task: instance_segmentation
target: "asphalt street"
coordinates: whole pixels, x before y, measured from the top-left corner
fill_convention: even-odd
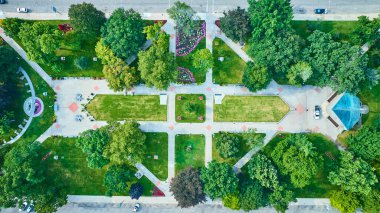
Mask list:
[[[115,9],[121,7],[128,8],[132,8],[141,12],[150,13],[162,13],[173,4],[174,0],[94,0],[8,0],[7,4],[0,5],[0,11],[5,12],[16,12],[16,7],[25,7],[30,9],[32,13],[53,13],[53,8],[54,6],[59,13],[67,13],[68,9],[71,4],[80,3],[84,1],[93,3],[97,8],[107,13],[111,12]],[[313,13],[313,9],[318,8],[327,8],[331,14],[359,14],[380,13],[380,0],[292,0],[292,3],[295,8],[302,8],[308,13]],[[221,12],[238,6],[243,7],[249,6],[246,0],[183,0],[193,7],[198,12],[204,13],[207,12]]]

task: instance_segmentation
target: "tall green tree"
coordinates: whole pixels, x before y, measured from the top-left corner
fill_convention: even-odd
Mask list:
[[[96,9],[96,8],[93,4],[84,2],[80,4],[74,4],[70,5],[68,12],[68,15],[74,28],[74,30],[78,32],[87,36],[96,36],[100,34],[100,30],[103,25],[106,21],[105,14],[101,11]]]
[[[248,166],[248,173],[251,179],[256,179],[263,187],[271,189],[276,189],[279,185],[278,175],[277,170],[272,163],[270,159],[269,159],[264,155],[261,154],[257,154],[249,161]]]
[[[17,37],[20,30],[21,24],[25,22],[25,21],[19,18],[6,18],[2,20],[1,27],[3,28],[6,35],[14,38]]]
[[[116,55],[118,57],[125,59],[137,54],[140,48],[145,41],[145,37],[143,33],[143,29],[145,25],[142,19],[140,14],[132,9],[126,10],[119,8],[114,10],[110,17],[105,24],[101,29],[103,39],[102,40],[105,45],[110,47],[110,48]]]
[[[357,45],[362,45],[367,42],[371,45],[378,39],[380,39],[380,33],[379,35],[378,31],[380,28],[380,14],[378,17],[373,19],[372,21],[366,16],[359,16],[357,22],[353,31],[350,35],[352,42]]]
[[[139,71],[134,67],[132,67],[128,66],[125,62],[120,60],[116,64],[106,65],[103,66],[103,73],[105,78],[107,79],[108,85],[111,88],[115,91],[123,91],[124,89],[128,90],[130,89],[140,81]]]
[[[200,174],[198,170],[192,167],[188,167],[180,172],[179,174],[174,177],[170,184],[170,191],[173,192],[174,197],[177,201],[179,206],[182,208],[186,208],[197,205],[197,204],[202,203],[206,201],[205,194],[203,189],[203,185],[200,178]]]
[[[363,205],[363,212],[371,213],[375,213],[380,212],[380,202],[379,204],[380,197],[380,193],[378,189],[373,189],[368,195],[363,197],[362,199]]]
[[[152,40],[153,42],[157,41],[157,40],[162,32],[162,31],[161,27],[163,26],[163,22],[159,21],[159,22],[152,24],[154,25],[149,25],[144,27],[143,33],[146,34],[146,38],[149,40]]]
[[[342,189],[351,192],[355,193],[359,193],[367,195],[369,194],[372,188],[378,181],[373,168],[366,162],[360,158],[354,159],[354,156],[350,153],[345,151],[341,151],[340,155],[339,169],[330,172],[328,178],[331,183],[335,185],[341,186]]]
[[[197,21],[199,19],[196,15],[196,13],[190,6],[185,3],[178,1],[176,1],[172,7],[167,10],[167,12],[170,18],[174,20],[176,25],[176,29],[180,31],[182,33],[186,35],[190,35],[193,31],[193,30],[197,28],[199,24]]]
[[[209,68],[210,70],[213,66],[213,57],[210,51],[211,50],[205,49],[200,49],[202,50],[198,50],[193,54],[192,59],[192,63],[197,72],[200,73],[206,74]]]
[[[128,193],[131,198],[131,199],[135,199],[137,200],[143,195],[144,189],[143,185],[138,182],[139,183],[136,183],[132,184],[130,188]]]
[[[239,210],[241,208],[240,203],[240,197],[237,195],[228,195],[225,197],[223,197],[222,202],[224,207],[231,208],[229,209],[235,210]]]
[[[252,62],[248,62],[243,74],[242,81],[247,88],[252,92],[255,92],[262,89],[266,88],[269,84],[271,79],[271,75],[267,68],[266,67],[255,64]]]
[[[287,75],[288,80],[291,85],[302,86],[302,84],[306,83],[308,79],[312,76],[313,72],[313,71],[311,67],[308,63],[304,62],[298,62],[298,63],[292,66],[289,71]]]
[[[349,150],[353,152],[356,156],[360,157],[363,159],[372,161],[373,160],[379,159],[380,155],[380,125],[378,124],[374,124],[370,126],[364,126],[357,131],[356,133],[349,136],[346,140],[346,142],[348,145]]]
[[[240,198],[240,202],[241,208],[245,211],[255,210],[268,204],[268,198],[264,191],[263,187],[261,186],[259,182],[255,181],[248,181],[244,183],[243,183],[241,187]]]
[[[133,176],[132,171],[124,164],[120,165],[112,165],[110,166],[105,174],[104,179],[104,185],[107,189],[106,194],[106,196],[112,196],[113,193],[121,193],[125,191],[128,185],[127,186],[127,181],[129,181]]]
[[[115,123],[110,124],[111,128],[110,135],[111,139],[104,151],[106,157],[109,158],[112,163],[119,164],[126,164],[133,165],[142,162],[146,151],[146,143],[145,145],[146,136],[139,128],[139,124],[134,121],[127,121],[123,124]]]
[[[160,90],[169,88],[170,83],[174,81],[177,75],[177,66],[174,54],[169,52],[169,42],[168,37],[163,31],[157,39],[148,50],[139,52],[138,56],[139,58],[138,65],[138,69],[141,73],[141,77],[149,88],[153,86]]]
[[[228,37],[235,41],[241,41],[239,42],[247,41],[249,37],[252,30],[249,16],[248,12],[244,9],[237,7],[237,8],[223,13],[224,16],[220,18],[220,27],[221,29],[226,35]]]
[[[216,148],[218,151],[221,157],[226,158],[235,158],[239,152],[239,150],[241,142],[241,138],[237,135],[233,133],[223,132],[221,132],[219,137],[217,138],[216,143]]]
[[[215,160],[209,163],[207,168],[202,168],[201,173],[201,179],[204,185],[204,189],[206,194],[212,199],[221,198],[225,197],[231,194],[234,194],[238,192],[238,179],[232,168],[226,163],[217,163]]]
[[[340,212],[345,213],[354,213],[356,209],[360,207],[361,205],[359,196],[355,193],[342,190],[335,190],[331,192],[330,199],[331,205],[339,210]]]
[[[278,212],[282,212],[284,213],[288,208],[289,203],[292,202],[296,202],[296,198],[294,192],[288,189],[284,186],[280,186],[274,190],[269,196],[269,202]]]
[[[87,156],[86,161],[87,159],[88,166],[91,168],[101,168],[109,163],[109,159],[105,158],[103,154],[104,150],[108,143],[110,139],[108,134],[107,127],[104,127],[99,129],[93,130],[89,130],[82,133],[81,133],[76,142],[76,146],[82,149],[82,150]]]

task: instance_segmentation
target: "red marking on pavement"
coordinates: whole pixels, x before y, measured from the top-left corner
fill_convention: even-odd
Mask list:
[[[242,91],[245,92],[249,91],[248,90],[246,87],[242,87]]]
[[[279,94],[280,93],[284,90],[282,87],[279,87],[278,90]]]
[[[60,126],[57,122],[55,125],[55,128],[59,129],[60,127]]]
[[[306,109],[302,106],[304,105],[298,104],[296,107],[296,111],[300,113],[303,113],[305,110]]]
[[[73,113],[77,111],[79,107],[78,104],[77,105],[74,101],[69,107],[69,108]]]
[[[95,130],[99,128],[100,127],[96,124],[91,127]]]
[[[4,32],[3,29],[0,29],[0,33],[2,34]]]
[[[170,91],[174,91],[175,89],[175,87],[174,86],[170,86],[169,89]]]
[[[58,91],[61,89],[59,85],[58,85],[54,88]]]
[[[320,130],[320,129],[317,125],[314,129],[315,132],[319,132]]]
[[[100,87],[96,85],[95,87],[94,85],[94,88],[97,92],[100,88]]]
[[[207,38],[211,39],[211,34],[207,34]]]
[[[170,38],[174,38],[174,34],[170,34]]]
[[[172,130],[174,129],[174,126],[173,125],[169,125],[169,129]]]
[[[278,126],[278,131],[283,131],[284,129],[282,126]]]
[[[212,90],[212,88],[211,87],[207,87],[207,91],[211,92]]]
[[[206,128],[209,132],[212,128],[211,125],[207,125]]]
[[[244,125],[240,128],[244,131],[248,131],[246,130],[248,129],[246,125]]]
[[[321,92],[320,88],[316,87],[318,88],[315,88],[315,90],[318,94],[319,93]]]

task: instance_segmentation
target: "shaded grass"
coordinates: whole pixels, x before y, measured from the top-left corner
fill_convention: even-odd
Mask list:
[[[47,160],[48,167],[47,178],[60,178],[62,182],[66,183],[66,189],[69,195],[105,195],[106,188],[103,185],[103,179],[108,167],[106,166],[101,169],[93,169],[88,167],[85,154],[82,153],[81,149],[75,146],[76,138],[70,138],[54,137],[46,140],[42,145],[47,152],[52,151],[52,155]],[[149,196],[153,190],[154,185],[144,176],[139,182],[144,186],[144,195]],[[138,181],[134,176],[133,180],[128,183],[128,188],[133,183]],[[128,195],[129,188],[123,193],[114,195]],[[59,156],[59,160],[54,160],[52,156],[57,155]],[[135,167],[130,169],[136,171]]]
[[[213,82],[217,84],[242,84],[242,78],[246,64],[223,40],[219,38],[215,38],[213,41],[213,58],[214,62],[213,73]],[[219,57],[224,57],[223,61],[218,60]]]
[[[142,163],[145,166],[158,178],[163,181],[167,180],[168,174],[168,134],[166,133],[147,132],[145,133],[147,137],[146,142],[145,142],[147,147],[146,152],[146,156]],[[154,155],[155,155],[159,156],[157,160],[154,159]]]
[[[178,174],[182,170],[190,166],[197,168],[203,167],[205,164],[204,160],[205,156],[205,135],[187,135],[181,134],[183,135],[176,135],[175,138],[175,173]],[[186,150],[188,146],[192,147],[191,151]]]
[[[330,183],[327,178],[330,172],[334,170],[338,164],[339,156],[339,151],[335,145],[324,136],[321,134],[305,134],[316,149],[315,150],[321,155],[323,159],[323,163],[320,164],[318,173],[316,175],[312,180],[311,184],[301,189],[297,188],[293,190],[297,197],[308,198],[329,198],[329,192],[338,188]],[[286,137],[291,134],[280,134],[271,140],[260,152],[265,155],[272,160],[271,154],[277,144]],[[290,177],[286,175],[281,175],[279,171],[280,178],[280,182],[284,182],[290,185]],[[326,152],[330,152],[335,159],[335,161],[326,156]]]
[[[201,123],[205,122],[206,110],[206,99],[205,95],[201,94],[177,94],[176,97],[175,106],[175,110],[176,122],[183,123]],[[188,112],[186,109],[186,105],[187,103],[191,103],[195,104],[198,110],[195,112]],[[203,116],[203,120],[199,120],[198,118],[199,116]],[[201,95],[203,98],[203,100],[198,99]],[[181,100],[177,100],[179,96],[181,96]],[[181,116],[181,120],[178,120],[178,116]]]
[[[93,117],[98,120],[109,121],[133,120],[142,121],[167,121],[167,105],[160,105],[159,95],[138,95],[134,96],[114,95],[96,95],[94,99],[90,101],[86,108]]]
[[[192,62],[192,58],[194,54],[197,50],[205,49],[206,47],[206,38],[203,38],[192,52],[185,56],[176,56],[176,60],[177,64],[179,67],[183,67],[189,69],[193,74],[195,79],[198,84],[205,82],[206,78],[206,76],[204,73],[200,72],[199,72],[193,67]]]
[[[214,104],[214,121],[221,122],[277,122],[281,120],[289,111],[289,107],[280,97],[276,96],[225,96],[221,105]]]

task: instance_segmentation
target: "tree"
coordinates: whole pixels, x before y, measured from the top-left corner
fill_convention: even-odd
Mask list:
[[[1,85],[5,85],[10,81],[14,81],[16,78],[15,72],[18,70],[18,63],[17,58],[15,52],[10,49],[7,47],[1,46],[0,49],[0,87]]]
[[[68,13],[68,15],[75,30],[81,34],[84,34],[88,36],[96,36],[100,34],[100,30],[103,25],[106,21],[105,14],[101,11],[96,9],[94,5],[90,3],[86,3],[84,2],[80,4],[71,4]]]
[[[8,36],[15,38],[17,37],[21,26],[23,22],[24,24],[24,20],[17,18],[5,18],[7,19],[3,19],[1,25],[4,30],[5,34]]]
[[[208,164],[208,168],[202,168],[201,173],[201,179],[204,184],[204,188],[205,192],[211,199],[220,198],[226,197],[227,195],[234,194],[238,192],[238,179],[232,168],[226,163],[217,163],[216,161],[212,161]]]
[[[88,67],[88,58],[83,56],[82,56],[78,58],[77,57],[74,61],[74,64],[77,68],[81,70],[89,68]]]
[[[339,210],[340,212],[345,213],[354,213],[356,209],[360,207],[361,204],[360,203],[359,197],[357,194],[350,192],[342,190],[335,190],[331,192],[330,199],[331,205]]]
[[[203,185],[201,181],[200,175],[198,170],[192,167],[188,167],[180,172],[179,174],[175,176],[170,184],[170,190],[173,194],[178,203],[181,208],[185,208],[197,205],[197,204],[202,203],[206,201],[205,194],[203,190]]]
[[[248,181],[244,183],[243,182],[242,190],[240,194],[240,202],[241,208],[245,211],[255,210],[261,207],[262,207],[266,206],[268,202],[267,197],[264,192],[264,190],[260,184],[256,181]]]
[[[197,20],[199,19],[195,14],[197,13],[189,6],[185,3],[178,1],[176,1],[172,7],[166,10],[170,18],[174,20],[176,25],[176,29],[180,31],[182,33],[186,35],[190,35],[193,31],[193,30],[197,28],[198,24]]]
[[[110,139],[106,127],[104,127],[99,129],[93,130],[88,130],[82,133],[81,133],[76,142],[76,146],[82,149],[83,152],[87,155],[86,159],[90,168],[101,168],[109,163],[109,159],[105,158],[103,155],[104,150]]]
[[[127,65],[124,61],[118,60],[119,61],[115,64],[109,65],[104,65],[103,69],[103,73],[108,82],[108,86],[114,90],[115,91],[123,91],[124,89],[128,90],[130,89],[140,81],[139,73],[137,69],[135,67],[131,67]]]
[[[380,202],[379,204],[380,197],[380,193],[377,189],[373,189],[369,194],[362,199],[363,203],[363,212],[374,213],[380,212]]]
[[[142,185],[139,183],[135,183],[133,184],[132,184],[130,188],[128,193],[131,198],[131,199],[135,199],[138,200],[143,193],[144,189],[143,185]]]
[[[305,135],[298,134],[294,134],[287,137],[283,140],[278,143],[274,149],[271,155],[272,158],[282,174],[290,174],[291,183],[297,188],[302,188],[310,184],[312,179],[316,174],[318,170],[318,165],[324,160],[315,150],[315,148]]]
[[[222,199],[223,206],[229,208],[233,210],[239,210],[241,206],[240,205],[240,199],[238,195],[228,195]]]
[[[250,21],[248,12],[244,9],[237,7],[237,9],[231,10],[230,9],[227,13],[223,12],[224,16],[220,18],[220,27],[221,29],[226,35],[228,37],[235,41],[241,41],[239,42],[247,41],[252,29]]]
[[[105,174],[104,179],[104,185],[107,189],[106,194],[106,196],[112,196],[113,192],[121,193],[125,191],[127,187],[127,181],[128,181],[133,177],[132,173],[128,167],[124,164],[120,165],[112,165],[110,166]]]
[[[350,192],[359,193],[367,195],[370,193],[371,189],[378,181],[373,168],[366,162],[360,158],[353,159],[355,158],[350,152],[341,151],[340,155],[341,155],[340,159],[339,168],[336,170],[330,172],[328,178],[331,183],[335,185],[341,186],[342,189]]]
[[[264,143],[265,134],[256,133],[254,129],[249,129],[243,133],[242,136],[244,142],[245,140],[246,145],[251,149],[257,148],[262,146]]]
[[[140,48],[145,41],[145,37],[143,33],[144,23],[142,19],[140,14],[132,9],[126,10],[119,8],[114,10],[110,17],[105,24],[101,29],[103,39],[102,40],[105,45],[110,47],[110,48],[115,54],[118,57],[125,59],[137,54]]]
[[[152,25],[151,25],[144,27],[143,33],[146,34],[146,38],[149,40],[152,40],[154,43],[159,37],[159,36],[162,32],[162,31],[161,27],[163,26],[163,22],[159,21],[160,22],[155,23]]]
[[[288,80],[291,85],[301,86],[303,84],[312,76],[313,72],[311,67],[308,63],[304,62],[298,62],[298,63],[292,66],[291,67],[287,75]]]
[[[243,74],[242,81],[247,88],[252,92],[256,92],[257,91],[265,88],[269,85],[271,78],[270,72],[266,69],[268,68],[252,63],[254,62],[248,62]]]
[[[380,125],[372,124],[374,125],[368,126],[364,126],[355,134],[350,135],[346,140],[349,150],[353,152],[356,156],[360,157],[363,159],[372,161],[378,159],[380,156]]]
[[[235,158],[239,152],[239,148],[241,143],[241,139],[238,135],[231,133],[225,132],[221,132],[219,137],[217,138],[216,143],[216,148],[218,151],[220,156],[224,158]]]
[[[187,111],[189,113],[197,113],[199,110],[199,105],[196,104],[192,102],[187,102],[185,105],[185,111]]]
[[[1,113],[0,122],[0,134],[5,134],[10,131],[11,127],[12,120],[14,119],[14,112],[12,111],[6,111],[3,113]]]
[[[370,45],[374,43],[376,40],[380,38],[380,33],[379,35],[378,31],[380,28],[380,14],[379,17],[375,18],[371,21],[367,16],[359,16],[358,19],[356,26],[351,34],[350,33],[351,40],[354,44],[358,45],[362,45],[368,41]]]
[[[192,57],[192,62],[193,66],[199,74],[200,73],[207,73],[208,69],[211,69],[213,66],[213,57],[209,49],[201,49],[201,50],[197,50]]]
[[[67,193],[64,189],[59,180],[57,180],[49,186],[45,185],[41,186],[40,192],[44,192],[42,194],[38,196],[34,199],[33,200],[35,204],[35,211],[39,213],[50,213],[55,212],[59,209],[58,208],[66,204],[67,204]]]
[[[251,179],[257,179],[262,186],[266,188],[275,189],[279,186],[279,182],[278,177],[277,170],[273,165],[270,159],[269,159],[264,155],[260,154],[256,154],[249,162],[248,165],[248,173]]]
[[[118,164],[128,164],[132,165],[142,162],[145,154],[146,148],[145,142],[146,136],[139,128],[139,124],[134,121],[128,121],[123,124],[118,123],[114,123],[110,125],[112,130],[110,131],[110,135],[111,139],[104,151],[105,155],[109,158],[111,162]]]
[[[109,48],[105,45],[102,39],[100,39],[97,43],[95,47],[96,56],[100,58],[103,65],[113,65],[118,64],[123,61],[122,60],[116,56],[114,52]]]
[[[274,190],[269,196],[269,203],[279,212],[285,212],[288,208],[289,203],[292,202],[296,202],[295,194],[290,190],[286,188],[284,187],[286,186],[280,186]]]
[[[168,37],[163,31],[157,40],[152,45],[148,50],[144,51],[140,51],[138,55],[139,60],[138,63],[138,69],[141,73],[141,77],[145,82],[148,87],[154,86],[158,89],[166,89],[170,84],[176,78],[177,74],[177,66],[174,54],[169,52],[169,42]]]

